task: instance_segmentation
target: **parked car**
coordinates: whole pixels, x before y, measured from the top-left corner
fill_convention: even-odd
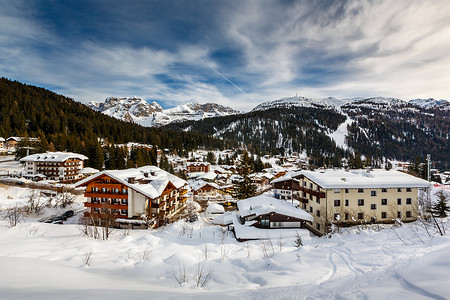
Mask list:
[[[62,217],[60,215],[59,217],[55,217],[53,218],[51,223],[54,224],[63,224],[63,221],[66,220]]]
[[[65,212],[61,215],[64,216],[66,219],[73,216],[74,215],[74,211],[73,210],[69,210]]]

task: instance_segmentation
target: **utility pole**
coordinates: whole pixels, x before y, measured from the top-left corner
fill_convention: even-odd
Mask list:
[[[427,154],[427,176],[428,182],[431,182],[431,154]],[[429,188],[428,186],[427,191],[427,204],[430,208],[431,206],[430,188],[430,186]]]

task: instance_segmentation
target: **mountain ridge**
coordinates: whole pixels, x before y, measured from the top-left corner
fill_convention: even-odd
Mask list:
[[[92,109],[124,121],[136,123],[146,127],[160,127],[173,122],[180,122],[188,120],[200,120],[204,118],[229,115],[234,114],[238,114],[239,112],[229,107],[213,103],[208,103],[202,104],[194,102],[190,102],[168,109],[164,109],[155,101],[149,103],[141,98],[133,97],[124,97],[120,98],[114,97],[108,97],[104,103],[92,101],[86,105]]]

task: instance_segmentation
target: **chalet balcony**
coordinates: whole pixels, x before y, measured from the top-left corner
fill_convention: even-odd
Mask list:
[[[123,185],[120,183],[107,183],[95,182],[95,187],[99,188],[99,189],[103,188],[114,189],[116,188],[121,189]]]
[[[95,212],[90,213],[88,212],[84,212],[83,216],[87,218],[101,219],[105,219],[107,218],[109,219],[114,218],[112,219],[121,218],[128,218],[127,215],[121,215],[117,213],[111,214],[93,213]]]
[[[93,192],[87,192],[83,195],[86,197],[97,198],[106,198],[123,199],[128,199],[128,194],[116,193],[111,193]]]
[[[128,209],[128,205],[116,204],[102,203],[98,203],[84,202],[84,207],[97,208],[104,208],[117,209],[121,210],[122,209]]]
[[[323,192],[307,188],[299,186],[299,190],[304,192],[310,194],[319,198],[325,198],[326,196],[325,192]]]
[[[153,208],[158,208],[160,209],[164,207],[165,206],[165,202],[162,202],[158,204],[159,203],[155,203],[151,202],[152,209]]]

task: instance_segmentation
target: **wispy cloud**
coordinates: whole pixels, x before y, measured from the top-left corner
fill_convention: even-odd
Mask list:
[[[101,2],[81,1],[75,6],[57,2],[41,6],[40,2],[31,3],[0,1],[0,71],[3,76],[46,87],[84,102],[94,100],[101,101],[108,96],[138,96],[172,105],[188,101],[213,101],[240,109],[250,109],[260,102],[296,94],[313,97],[391,96],[406,99],[421,97],[450,98],[450,73],[448,69],[450,46],[450,2],[443,0],[428,2],[418,1],[254,1],[192,2],[188,1],[140,2],[134,5],[117,2],[106,4]]]

